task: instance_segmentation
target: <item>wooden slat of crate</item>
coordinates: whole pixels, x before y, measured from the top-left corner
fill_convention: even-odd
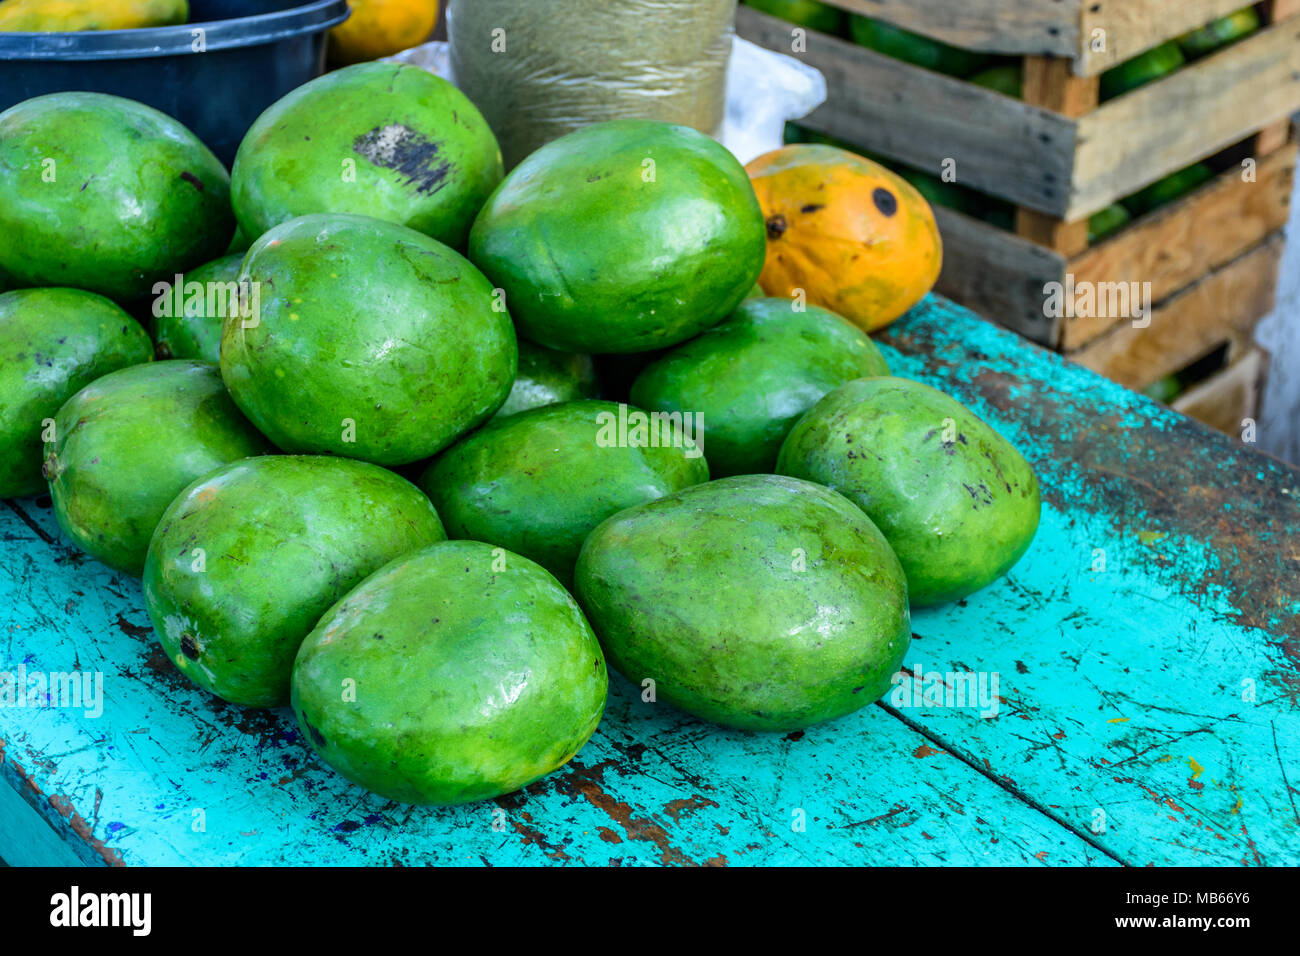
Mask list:
[[[1154,181],[1238,141],[1261,128],[1287,117],[1300,106],[1300,19],[1291,19],[1261,32],[1158,81],[1106,103],[1079,119],[1072,196],[1062,215],[1067,221],[1086,216]]]
[[[1066,357],[1132,389],[1139,390],[1188,365],[1224,343],[1230,343],[1234,356],[1250,343],[1255,325],[1272,310],[1284,240],[1281,234],[1275,234],[1252,251],[1207,276],[1154,309],[1148,326],[1136,329],[1131,321],[1116,327],[1081,350],[1066,353]]]
[[[808,31],[802,58],[827,74],[829,101],[801,122],[812,128],[921,169],[939,172],[946,160],[955,160],[957,182],[1066,221],[1077,221],[1176,170],[1204,158],[1300,109],[1300,18],[1291,17],[1152,84],[1108,102],[1080,117],[1071,117],[878,54],[844,40]],[[791,24],[743,6],[737,14],[740,35],[769,48],[791,53]]]
[[[1240,0],[827,0],[834,6],[889,22],[960,47],[994,53],[1056,56],[1070,59],[1075,73],[1092,76],[1149,48],[1246,5]],[[1105,43],[1101,49],[1094,49],[1094,30],[1104,30]]]
[[[958,182],[1026,206],[1057,215],[1069,206],[1068,194],[1075,149],[1075,122],[1067,117],[1009,98],[980,86],[917,67],[837,38],[808,31],[806,52],[797,55],[826,74],[829,101],[799,123],[916,167],[939,172],[945,160],[956,159]],[[791,23],[742,6],[736,15],[739,35],[768,48],[790,53]]]
[[[1228,263],[1286,225],[1297,150],[1290,144],[1257,161],[1254,183],[1244,181],[1239,168],[1230,169],[1199,190],[1142,219],[1125,230],[1074,257],[1067,257],[983,222],[938,207],[935,211],[944,240],[944,267],[936,289],[1037,342],[1059,350],[1079,349],[1123,319],[1094,317],[1048,318],[1043,313],[1046,285],[1072,274],[1077,282],[1151,281],[1152,300],[1158,303],[1218,267]]]
[[[1262,349],[1252,348],[1239,359],[1204,382],[1195,386],[1173,401],[1172,408],[1226,434],[1240,437],[1244,419],[1257,419],[1260,399],[1268,364],[1268,357]]]

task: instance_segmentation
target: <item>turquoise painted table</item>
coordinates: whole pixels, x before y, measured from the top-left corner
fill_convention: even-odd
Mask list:
[[[617,676],[601,730],[569,766],[523,792],[493,802],[451,809],[415,809],[374,798],[330,772],[302,743],[287,712],[252,712],[216,702],[181,679],[154,641],[137,582],[82,556],[62,539],[46,503],[21,500],[0,509],[0,672],[98,672],[103,678],[103,715],[65,708],[0,708],[0,855],[12,863],[165,864],[477,864],[760,865],[764,864],[1293,865],[1300,861],[1300,474],[1017,339],[944,300],[931,298],[885,336],[896,372],[946,388],[1009,437],[1035,465],[1046,493],[1042,526],[1031,551],[1005,580],[964,602],[915,614],[907,678],[893,698],[826,726],[775,737],[726,731],[649,702]],[[983,687],[984,705],[956,694]]]

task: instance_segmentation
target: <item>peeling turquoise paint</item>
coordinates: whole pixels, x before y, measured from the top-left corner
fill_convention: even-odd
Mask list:
[[[67,709],[0,709],[0,848],[56,846],[86,863],[203,864],[765,865],[774,864],[1296,864],[1300,859],[1300,647],[1299,474],[1025,343],[945,301],[933,297],[882,337],[895,372],[929,382],[967,403],[1020,448],[1037,468],[1044,490],[1044,519],[1033,548],[1006,579],[958,604],[916,613],[907,669],[998,677],[998,716],[982,719],[975,708],[919,707],[892,700],[797,735],[761,735],[724,730],[640,699],[639,690],[616,676],[601,730],[568,767],[520,793],[484,804],[443,810],[400,806],[368,795],[331,772],[304,746],[287,711],[244,711],[199,692],[177,673],[153,639],[137,583],[78,553],[61,537],[49,511],[28,500],[0,509],[0,670],[103,671],[106,708],[97,720]],[[16,799],[35,813],[4,812]]]

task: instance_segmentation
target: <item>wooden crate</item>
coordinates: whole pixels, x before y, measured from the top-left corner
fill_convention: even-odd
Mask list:
[[[957,182],[1021,206],[1019,233],[1059,251],[1078,252],[1091,214],[1157,180],[1269,127],[1277,132],[1300,106],[1300,0],[1271,0],[1264,7],[1269,24],[1254,35],[1207,56],[1166,77],[1104,103],[1098,103],[1099,73],[1109,65],[1242,5],[1208,0],[965,0],[961,3],[933,0],[834,0],[836,6],[878,17],[970,47],[1025,55],[1024,99],[1014,99],[969,82],[920,68],[837,38],[801,28],[744,6],[737,13],[739,35],[767,47],[796,55],[822,70],[828,80],[829,100],[801,123],[934,174],[954,162]],[[1095,22],[1108,24],[1108,53],[1096,56],[1080,43]]]
[[[1262,392],[1268,369],[1268,354],[1259,348],[1252,348],[1221,371],[1177,397],[1170,405],[1174,409],[1231,436],[1240,437],[1247,421],[1257,419]]]

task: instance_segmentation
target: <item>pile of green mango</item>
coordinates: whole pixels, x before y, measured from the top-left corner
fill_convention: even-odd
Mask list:
[[[291,707],[304,742],[341,775],[386,798],[424,805],[488,799],[527,785],[569,761],[598,728],[608,691],[607,662],[650,696],[719,724],[756,731],[793,731],[858,710],[884,695],[908,651],[912,608],[965,598],[1002,576],[1031,546],[1041,509],[1035,472],[1010,443],[951,397],[890,373],[886,356],[860,328],[828,310],[762,295],[766,226],[744,168],[718,143],[685,127],[631,119],[594,125],[547,144],[504,176],[495,137],[473,105],[449,83],[413,67],[363,63],[316,79],[270,107],[248,132],[229,174],[185,128],[137,102],[86,94],[41,96],[0,114],[0,272],[12,288],[0,294],[0,496],[48,495],[68,540],[123,575],[138,575],[161,649],[196,686],[243,707]]]

